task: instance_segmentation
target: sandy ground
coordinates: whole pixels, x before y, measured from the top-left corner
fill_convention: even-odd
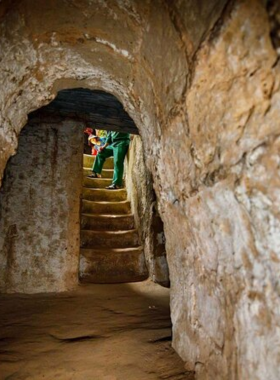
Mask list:
[[[0,295],[0,380],[6,380],[61,380],[142,380],[163,379],[174,380],[193,379],[193,375],[185,371],[183,363],[171,347],[171,325],[169,313],[169,291],[149,281],[140,283],[115,285],[82,285],[75,292],[58,294],[44,294],[28,296],[24,295]]]

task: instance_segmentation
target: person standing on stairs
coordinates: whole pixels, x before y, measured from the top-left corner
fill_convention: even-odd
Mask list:
[[[92,178],[100,178],[103,166],[106,159],[112,156],[114,157],[114,173],[112,183],[107,189],[112,190],[118,189],[122,187],[124,166],[124,160],[127,153],[130,141],[130,134],[126,133],[109,131],[108,133],[105,145],[99,149],[99,153],[96,156],[94,164],[92,168],[92,174],[87,177]]]

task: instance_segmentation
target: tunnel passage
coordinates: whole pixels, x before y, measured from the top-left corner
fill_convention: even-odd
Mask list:
[[[113,95],[100,91],[93,91],[80,88],[60,91],[55,99],[48,105],[31,113],[27,124],[21,133],[18,152],[11,158],[6,170],[3,186],[0,193],[0,220],[1,271],[0,280],[2,292],[41,292],[62,291],[76,287],[79,277],[81,281],[110,283],[137,281],[145,279],[150,275],[156,282],[164,283],[160,276],[156,276],[153,263],[156,259],[151,242],[145,242],[153,233],[153,209],[149,206],[142,217],[147,220],[141,228],[141,220],[136,221],[134,216],[141,206],[134,202],[141,186],[151,191],[152,184],[147,179],[147,170],[143,158],[142,142],[136,126],[121,104]],[[103,179],[87,179],[94,160],[93,156],[83,154],[84,128],[89,125],[95,128],[128,132],[139,141],[132,141],[126,164],[126,182],[130,181],[131,171],[146,173],[144,177],[139,178],[133,193],[125,188],[120,190],[111,192],[105,188],[111,181],[113,170],[113,158],[109,159],[102,173]],[[142,202],[155,203],[155,198],[151,199],[145,193],[137,196]],[[142,160],[132,163],[139,148]],[[166,271],[166,261],[162,268]],[[130,209],[133,202],[133,213]]]
[[[114,94],[120,99],[137,124],[144,143],[146,163],[152,174],[160,215],[163,220],[171,283],[171,309],[173,325],[173,346],[200,380],[279,379],[279,268],[280,264],[279,239],[279,119],[280,101],[279,20],[278,1],[239,0],[187,1],[148,0],[68,1],[54,2],[22,0],[18,2],[2,0],[0,4],[1,90],[0,168],[1,178],[8,158],[15,153],[20,131],[26,122],[26,115],[50,101],[57,90],[74,87],[100,88]],[[12,227],[9,236],[14,237],[18,232]]]

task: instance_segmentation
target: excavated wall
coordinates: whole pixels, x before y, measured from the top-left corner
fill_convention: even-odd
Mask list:
[[[9,160],[0,194],[0,291],[5,292],[22,292],[27,293],[64,291],[72,289],[78,285],[78,268],[80,240],[80,198],[82,183],[83,129],[74,122],[68,121],[61,122],[51,121],[33,120],[26,125],[19,136],[19,148],[17,154]]]
[[[132,212],[134,215],[136,226],[139,232],[140,238],[143,243],[144,252],[149,273],[149,277],[155,282],[167,287],[169,286],[169,273],[166,255],[164,229],[162,221],[158,213],[157,206],[157,202],[153,188],[152,177],[146,166],[144,156],[142,140],[140,136],[134,136],[130,146],[126,161],[126,185],[128,197],[131,203]]]
[[[78,87],[101,89],[112,93],[120,99],[138,127],[143,140],[146,162],[152,174],[161,217],[164,224],[171,284],[171,308],[173,324],[173,345],[190,369],[195,369],[197,379],[233,380],[237,379],[272,380],[279,378],[279,274],[280,270],[279,159],[280,110],[279,67],[277,52],[278,19],[276,2],[269,1],[269,13],[264,0],[211,1],[122,1],[61,1],[58,7],[54,2],[23,0],[15,4],[5,0],[1,5],[1,95],[0,143],[1,149],[0,172],[4,170],[7,160],[16,150],[19,131],[25,124],[27,113],[51,101],[58,89]]]

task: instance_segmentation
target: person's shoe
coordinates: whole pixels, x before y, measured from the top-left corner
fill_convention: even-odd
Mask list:
[[[115,184],[111,184],[110,186],[106,187],[106,189],[111,190],[116,190],[121,188]]]
[[[93,174],[88,175],[87,178],[101,178],[101,175],[97,173],[93,172],[91,173]]]

